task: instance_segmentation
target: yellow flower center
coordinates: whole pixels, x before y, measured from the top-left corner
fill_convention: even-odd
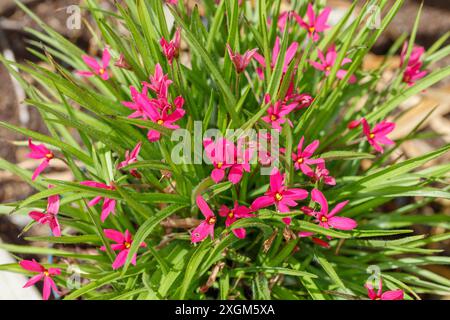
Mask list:
[[[308,29],[310,33],[313,33],[315,31],[315,27],[314,26],[310,26],[312,27],[308,27],[310,28]]]
[[[277,120],[277,116],[275,115],[271,115],[270,119],[272,120],[270,121],[274,121]]]
[[[298,158],[297,161],[297,163],[302,164],[304,161],[304,159],[302,158]]]
[[[131,247],[131,243],[127,242],[125,242],[124,245],[125,248],[128,249]]]
[[[49,160],[53,159],[54,157],[55,156],[51,153],[49,153],[44,156]]]
[[[322,216],[320,220],[322,221],[320,222],[327,222],[328,220],[328,218],[324,216]]]
[[[331,66],[327,66],[325,69],[326,71],[330,71],[331,70]]]
[[[276,193],[275,196],[276,201],[280,201],[284,198],[283,197],[280,193]]]
[[[370,139],[373,139],[375,136],[374,132],[373,134],[372,132],[369,136]]]
[[[44,271],[44,275],[47,277],[49,277],[49,272],[48,271]]]
[[[230,219],[234,218],[234,211],[230,211],[228,215],[228,216]]]
[[[211,225],[215,224],[216,220],[216,218],[215,217],[211,217],[209,218],[208,218],[207,222],[210,226]]]
[[[165,122],[161,119],[159,119],[157,122],[158,125],[161,125]]]
[[[103,68],[101,68],[99,71],[100,74],[102,75],[107,71]]]
[[[222,168],[223,164],[223,162],[219,162],[218,164],[217,162],[217,168],[220,169]]]

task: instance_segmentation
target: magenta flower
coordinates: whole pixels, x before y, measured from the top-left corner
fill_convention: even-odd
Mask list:
[[[101,215],[101,221],[104,222],[108,216],[112,213],[114,216],[115,214],[116,201],[115,199],[111,199],[103,196],[97,196],[91,200],[87,205],[91,207],[94,206],[100,202],[103,198],[103,203]],[[79,183],[82,185],[101,189],[110,190],[115,190],[115,187],[111,185],[108,185],[94,181],[84,181]]]
[[[131,70],[131,67],[126,60],[124,55],[122,52],[119,57],[115,63],[114,64],[116,67],[128,70]]]
[[[160,43],[161,46],[164,54],[168,60],[169,64],[172,64],[174,58],[177,59],[179,55],[180,46],[181,42],[181,29],[177,28],[173,39],[169,42],[164,38],[161,38]]]
[[[266,166],[270,165],[274,160],[275,162],[275,157],[271,155],[272,143],[272,137],[270,133],[262,134],[264,133],[259,132],[258,135],[258,140],[256,144],[255,142],[253,148],[257,148],[258,160],[261,165]]]
[[[120,169],[124,167],[134,163],[137,162],[137,158],[139,154],[142,144],[140,141],[130,153],[129,150],[126,151],[125,156],[125,160],[120,163],[117,167],[117,169]],[[141,177],[139,173],[138,173],[136,169],[132,169],[131,168],[130,173],[131,174],[137,178]]]
[[[320,59],[320,63],[314,61],[310,61],[310,64],[316,69],[324,72],[327,77],[330,75],[331,70],[335,63],[337,58],[337,54],[336,49],[334,44],[328,50],[325,57],[321,50],[317,48],[319,59]],[[347,70],[339,69],[336,74],[337,78],[342,79],[346,76]],[[349,63],[353,61],[348,58],[344,58],[341,64],[343,66]],[[353,74],[349,79],[349,83],[355,83],[357,79]]]
[[[228,43],[226,44],[229,56],[231,60],[235,66],[237,73],[242,73],[246,68],[255,54],[258,49],[257,48],[250,50],[246,51],[243,55],[241,55],[237,52],[233,52],[233,51]]]
[[[309,107],[312,103],[314,100],[314,99],[310,94],[304,93],[300,93],[302,94],[295,94],[290,97],[289,97],[292,101],[292,102],[296,103],[296,107],[295,109],[297,110]]]
[[[33,159],[43,159],[43,160],[40,165],[36,168],[32,176],[32,180],[34,181],[40,173],[46,169],[49,165],[51,160],[55,157],[53,153],[47,148],[46,148],[44,144],[37,145],[33,144],[31,139],[29,139],[28,142],[31,152],[27,154],[27,157]]]
[[[311,159],[313,154],[319,146],[319,140],[315,140],[310,144],[303,149],[304,138],[303,135],[297,147],[297,154],[292,153],[292,158],[294,162],[294,166],[296,170],[300,170],[306,175],[310,175],[314,172],[308,165],[315,164],[324,163],[324,160],[321,158]]]
[[[276,101],[275,104],[271,104],[267,111],[268,115],[261,118],[265,123],[271,124],[271,127],[280,132],[281,132],[283,124],[287,121],[290,126],[293,127],[292,122],[285,117],[297,107],[297,103],[292,103],[288,105],[285,104],[281,101]],[[266,104],[270,103],[270,96],[267,94],[265,97]]]
[[[111,249],[115,251],[121,251],[117,255],[111,267],[115,270],[119,268],[124,265],[126,261],[129,254],[130,249],[133,242],[132,237],[127,229],[123,235],[120,231],[110,229],[104,229],[105,236],[109,239],[113,240],[116,243],[111,245]],[[135,253],[132,258],[131,264],[136,265],[136,260],[137,254]],[[146,247],[147,245],[143,242],[141,242],[140,247]],[[99,250],[106,251],[105,246],[102,246]]]
[[[24,269],[28,271],[34,272],[38,274],[34,276],[25,284],[23,288],[26,288],[31,286],[38,282],[38,281],[43,280],[43,299],[48,301],[52,289],[58,294],[60,294],[56,285],[52,277],[53,276],[62,274],[60,268],[49,268],[47,269],[33,259],[34,260],[23,260],[18,263]]]
[[[327,229],[331,227],[336,229],[343,230],[351,230],[357,227],[357,224],[355,220],[345,217],[337,217],[336,214],[344,208],[348,201],[345,201],[337,204],[334,209],[329,212],[328,203],[322,192],[317,189],[313,189],[311,194],[312,196],[312,201],[318,203],[321,207],[320,212],[312,211],[306,214],[315,217],[319,225]]]
[[[403,76],[403,82],[407,83],[410,86],[414,85],[416,81],[419,80],[427,75],[427,71],[421,71],[422,63],[421,59],[425,51],[424,47],[420,46],[414,46],[411,53],[406,67]],[[401,59],[400,66],[402,67],[404,64],[407,52],[408,47],[408,43],[405,42],[402,49],[401,54]]]
[[[384,151],[380,144],[387,145],[391,145],[396,144],[386,136],[395,129],[395,123],[384,121],[379,123],[374,126],[373,130],[371,130],[369,125],[366,119],[362,117],[361,122],[363,127],[363,131],[368,140],[369,144],[373,146],[376,151],[383,153]]]
[[[61,231],[59,223],[57,217],[58,212],[59,214],[59,208],[60,204],[59,195],[53,195],[48,198],[48,201],[46,213],[35,211],[31,211],[29,214],[30,218],[43,225],[48,224],[54,236],[58,237],[61,236]],[[49,188],[52,188],[54,186],[49,185]]]
[[[308,175],[314,183],[322,180],[325,184],[333,186],[336,185],[336,181],[334,177],[330,176],[329,170],[325,168],[325,163],[318,163],[314,171],[311,171]]]
[[[178,4],[178,0],[165,0],[166,3],[170,5],[177,5]]]
[[[211,173],[211,177],[213,181],[217,183],[223,180],[226,173],[226,169],[231,168],[235,163],[236,149],[233,143],[224,138],[220,138],[213,142],[213,140],[207,137],[203,142],[206,155],[211,162],[214,167],[213,171]],[[232,180],[236,181],[237,177],[232,177],[228,176],[229,180],[233,182]]]
[[[82,58],[86,64],[91,70],[92,71],[77,71],[77,74],[84,77],[91,77],[95,75],[99,76],[100,77],[104,80],[108,80],[110,77],[108,72],[107,69],[109,66],[111,57],[108,49],[106,47],[103,51],[102,59],[101,64],[94,58],[83,54]]]
[[[132,101],[133,102],[127,101],[123,101],[122,104],[126,107],[132,110],[134,110],[134,112],[127,117],[130,118],[142,118],[147,119],[147,114],[145,110],[150,102],[149,98],[147,96],[147,87],[143,87],[142,93],[138,91],[135,87],[131,86],[130,85],[130,90]]]
[[[412,66],[408,66],[405,70],[403,77],[403,82],[407,83],[409,87],[410,86],[414,85],[416,81],[420,80],[421,79],[427,75],[427,71],[420,70],[421,64],[417,64]]]
[[[408,61],[408,66],[414,65],[420,63],[421,63],[421,59],[423,55],[425,52],[425,48],[421,46],[414,45],[410,55],[410,57]],[[408,41],[403,44],[402,50],[400,56],[400,66],[402,67],[404,64],[406,58],[408,47]]]
[[[294,58],[296,54],[298,47],[299,46],[297,42],[293,42],[288,48],[285,55],[283,69],[283,73],[286,73],[290,63]],[[272,70],[275,66],[280,52],[280,41],[281,41],[279,37],[277,37],[275,43],[272,53],[272,58],[270,67]],[[266,67],[265,58],[261,55],[255,51],[254,56],[255,60],[260,64],[262,68],[257,68],[257,72],[260,78],[264,80],[264,73],[263,71]]]
[[[254,200],[251,206],[252,212],[272,205],[276,206],[277,210],[283,213],[286,213],[290,211],[289,207],[293,207],[297,206],[297,201],[306,199],[309,193],[305,190],[296,188],[288,189],[284,184],[285,174],[282,175],[277,168],[274,168],[271,174],[270,179],[270,187],[268,191],[262,196]],[[284,218],[283,220],[286,224],[290,224],[292,218]]]
[[[367,287],[368,293],[368,297],[372,300],[403,300],[404,298],[404,294],[403,290],[397,289],[399,290],[387,291],[383,293],[382,292],[382,281],[380,278],[379,282],[379,286],[377,291],[376,293],[372,285],[373,284],[367,283],[365,285],[366,289]]]
[[[234,163],[230,168],[228,177],[229,181],[235,184],[239,183],[241,181],[244,171],[250,172],[250,162],[253,155],[254,150],[250,147],[246,149],[243,144],[243,138],[237,142],[238,144],[236,150],[236,157]]]
[[[214,240],[214,230],[215,224],[217,220],[214,214],[202,196],[198,195],[196,199],[196,203],[205,218],[193,231],[191,235],[191,239],[192,243],[196,243],[204,240],[209,235]]]
[[[146,82],[143,82],[144,87],[147,87],[157,94],[158,97],[167,99],[169,86],[172,84],[172,80],[169,80],[167,74],[164,74],[163,70],[160,64],[158,63],[155,67],[154,75],[150,75],[149,80],[150,78],[150,83]]]
[[[250,209],[244,206],[239,205],[236,201],[233,209],[229,209],[226,205],[222,205],[219,211],[219,215],[222,217],[226,217],[225,223],[226,227],[230,227],[233,223],[239,219],[246,218],[250,218],[256,215],[252,214]],[[236,237],[243,239],[246,237],[246,230],[243,228],[237,228],[232,230]]]
[[[279,13],[277,24],[278,28],[283,32],[289,19],[290,19],[291,15],[295,15],[295,13],[286,11]],[[269,21],[269,24],[271,24],[271,21]]]
[[[319,32],[323,32],[330,27],[327,23],[328,17],[331,11],[331,9],[327,7],[321,13],[316,16],[312,5],[309,3],[307,8],[307,12],[308,22],[305,22],[299,15],[294,13],[294,16],[300,26],[305,29],[308,33],[308,37],[312,39],[316,43],[319,39]]]
[[[177,129],[180,127],[174,123],[182,118],[185,114],[185,110],[178,108],[172,112],[168,114],[168,108],[165,108],[161,111],[158,110],[152,105],[146,108],[146,112],[150,120],[155,123],[161,126],[171,129]],[[154,142],[160,140],[161,136],[160,132],[152,129],[148,132],[147,136],[150,142]]]
[[[299,232],[298,235],[301,238],[311,238],[312,242],[324,248],[328,249],[330,248],[330,244],[326,241],[319,238],[312,236],[315,234],[312,232]]]

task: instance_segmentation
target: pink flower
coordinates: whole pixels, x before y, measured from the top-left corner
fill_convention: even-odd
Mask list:
[[[161,46],[164,54],[168,60],[169,64],[172,64],[174,58],[178,58],[179,54],[180,47],[181,41],[181,29],[177,28],[173,39],[169,42],[164,38],[161,38],[160,43]]]
[[[299,232],[298,235],[301,238],[308,238],[310,237],[313,242],[314,243],[320,246],[328,249],[330,248],[330,244],[326,241],[319,238],[312,236],[315,234],[312,232]]]
[[[320,212],[313,211],[307,214],[315,217],[320,226],[327,228],[333,228],[341,230],[351,230],[357,227],[357,223],[352,219],[345,217],[340,217],[334,216],[340,211],[341,211],[348,202],[346,201],[339,203],[329,213],[328,203],[322,192],[317,189],[313,189],[311,194],[312,196],[312,201],[318,203],[321,207]]]
[[[403,290],[397,289],[399,290],[387,291],[383,293],[382,292],[382,281],[380,278],[379,283],[378,291],[376,293],[371,283],[366,283],[365,286],[367,288],[368,292],[368,297],[372,300],[403,300],[404,298],[404,294]]]
[[[411,86],[415,84],[415,82],[419,80],[427,75],[427,71],[421,71],[420,69],[420,65],[418,64],[413,66],[408,66],[405,71],[403,77],[403,82],[404,82],[408,84],[408,86]]]
[[[354,120],[350,122],[349,122],[348,126],[347,124],[348,129],[352,130],[356,128],[361,124],[361,120]]]
[[[283,32],[289,19],[290,19],[291,15],[295,14],[296,13],[285,11],[283,12],[281,12],[278,18],[277,25],[279,29]],[[270,20],[269,23],[270,24],[271,24]]]
[[[298,47],[298,42],[293,42],[288,48],[285,55],[283,69],[283,73],[286,73],[290,63],[294,58],[296,54]],[[277,37],[275,43],[272,53],[272,58],[270,67],[272,70],[275,66],[280,52],[280,41],[281,41],[279,37]],[[257,71],[258,74],[261,79],[264,79],[264,74],[263,69],[266,68],[265,58],[255,51],[254,56],[255,60],[261,65],[262,69],[258,68]]]
[[[125,54],[121,53],[118,59],[114,64],[116,67],[124,69],[131,70],[131,67],[126,60],[124,55]]]
[[[267,111],[268,115],[261,118],[265,123],[271,124],[272,128],[276,129],[277,131],[281,132],[283,124],[287,121],[292,128],[293,126],[292,122],[285,117],[297,107],[297,103],[293,103],[286,105],[281,101],[276,101],[275,104],[271,104]],[[265,98],[266,105],[270,103],[270,96],[267,94]]]
[[[410,55],[410,57],[408,61],[408,66],[411,66],[416,64],[421,63],[421,58],[422,56],[425,52],[425,48],[421,46],[418,46],[414,45]],[[402,50],[400,56],[400,66],[402,67],[404,64],[406,58],[408,47],[408,42],[405,42],[402,48]]]
[[[314,99],[310,94],[304,93],[300,93],[302,94],[295,94],[289,97],[292,102],[296,103],[296,107],[295,109],[297,110],[309,107],[312,103],[314,100]]]
[[[167,4],[172,5],[177,5],[178,4],[178,0],[165,0]]]
[[[33,259],[34,260],[23,260],[18,263],[24,269],[28,271],[34,272],[39,274],[34,276],[25,284],[23,288],[26,288],[31,286],[38,282],[38,281],[43,280],[43,299],[48,301],[52,288],[56,293],[60,294],[56,285],[52,277],[53,276],[62,274],[60,268],[49,268],[47,269]]]
[[[91,77],[95,75],[99,76],[100,77],[104,80],[108,80],[110,77],[108,72],[107,69],[109,66],[110,61],[111,57],[109,52],[107,48],[105,48],[103,52],[101,65],[99,64],[97,60],[95,58],[85,55],[82,56],[82,58],[86,64],[91,70],[92,71],[77,71],[77,74],[81,76],[87,77]]]
[[[244,206],[239,205],[236,201],[233,209],[229,209],[226,205],[222,205],[219,211],[219,215],[226,218],[225,223],[226,227],[230,227],[233,223],[239,219],[246,218],[250,218],[256,216],[252,214],[250,209]],[[243,228],[237,228],[232,230],[236,237],[242,239],[246,237],[246,230]]]
[[[142,144],[140,141],[131,152],[131,154],[128,149],[125,154],[125,160],[120,163],[117,167],[117,169],[120,169],[124,167],[134,163],[137,162],[137,158],[139,154]],[[141,177],[139,173],[138,173],[136,169],[132,169],[131,168],[130,173],[137,178]]]
[[[229,171],[228,180],[234,184],[236,184],[240,182],[242,178],[244,171],[250,172],[250,161],[253,155],[253,150],[251,147],[247,148],[243,145],[243,139],[239,139],[236,151],[236,157],[234,162]]]
[[[308,194],[307,190],[299,189],[295,188],[289,189],[284,184],[285,175],[282,175],[277,168],[274,168],[271,174],[270,179],[270,187],[268,191],[262,196],[254,200],[251,206],[252,212],[272,205],[276,206],[277,210],[283,213],[286,213],[290,211],[289,207],[293,207],[297,206],[297,200],[303,200],[307,198]],[[290,224],[292,218],[284,218],[283,220],[286,224]]]
[[[427,75],[427,71],[419,70],[422,68],[422,64],[421,58],[425,52],[424,47],[420,46],[414,46],[411,53],[406,67],[403,76],[403,82],[407,83],[410,86],[414,85],[416,81],[419,80]],[[408,42],[405,42],[402,49],[401,54],[401,59],[400,66],[402,67],[405,61],[408,47]]]
[[[185,113],[185,110],[178,108],[172,112],[168,114],[168,108],[164,108],[162,111],[156,110],[158,109],[151,105],[146,109],[146,113],[151,121],[161,126],[171,129],[177,129],[180,127],[174,123],[183,117]],[[160,132],[152,129],[148,132],[147,136],[150,142],[154,142],[159,140],[161,136]]]
[[[271,134],[269,133],[264,134],[260,132],[258,134],[258,141],[256,144],[257,149],[258,153],[258,160],[261,165],[266,166],[270,165],[270,164],[276,160],[274,156],[271,154],[272,148],[274,148],[277,146],[273,145],[272,147],[272,141],[273,139]],[[282,148],[280,148],[278,152],[282,152]]]
[[[328,50],[325,57],[322,51],[318,48],[318,55],[321,62],[319,63],[314,61],[310,61],[310,64],[316,69],[324,72],[327,77],[330,75],[331,70],[335,63],[337,58],[337,54],[336,49],[334,44]],[[337,78],[342,79],[346,76],[347,70],[339,69],[336,74]],[[343,66],[349,63],[353,61],[348,58],[344,58],[341,64]],[[349,83],[354,83],[357,79],[353,74],[349,79]]]
[[[127,229],[123,235],[120,231],[111,229],[104,229],[105,236],[109,239],[113,240],[116,243],[111,245],[112,250],[117,251],[121,251],[117,255],[111,267],[115,270],[119,268],[124,265],[126,261],[129,254],[130,249],[133,242],[132,237]],[[135,253],[132,258],[131,264],[136,265],[136,260],[137,254]],[[147,245],[143,242],[141,242],[140,247],[146,247]],[[103,245],[99,250],[106,251],[106,249]]]
[[[97,196],[91,200],[87,205],[91,207],[94,206],[100,202],[103,198],[103,203],[101,215],[101,221],[104,222],[108,216],[112,213],[114,216],[115,212],[116,200],[101,196]],[[115,187],[94,181],[84,181],[79,183],[81,184],[81,185],[108,190],[115,190]]]
[[[384,121],[379,123],[374,126],[373,130],[371,130],[369,125],[366,119],[362,117],[361,122],[363,127],[363,131],[368,140],[369,144],[373,146],[376,151],[383,153],[384,151],[380,144],[387,145],[391,145],[396,144],[386,136],[388,134],[393,131],[395,127],[395,123]]]
[[[244,55],[241,55],[237,52],[233,52],[233,51],[228,43],[226,44],[229,56],[231,60],[235,66],[237,73],[242,73],[246,68],[255,54],[258,49],[256,48],[245,52]]]
[[[327,7],[321,13],[316,16],[312,5],[309,2],[307,10],[308,23],[303,20],[299,15],[294,13],[294,17],[295,17],[299,25],[303,28],[308,32],[308,36],[316,43],[319,39],[319,32],[323,32],[330,27],[327,23],[328,17],[331,11],[331,9]]]
[[[40,165],[36,168],[32,176],[32,180],[34,181],[40,173],[46,169],[49,165],[51,160],[55,157],[53,153],[47,148],[43,145],[45,144],[35,145],[33,144],[31,139],[29,139],[28,142],[31,152],[27,154],[27,157],[33,159],[43,159],[43,160]]]
[[[206,138],[203,142],[206,155],[211,162],[214,167],[213,171],[211,173],[211,178],[217,183],[223,180],[226,173],[226,169],[231,168],[235,162],[236,149],[233,143],[224,138],[220,138],[213,142],[211,138]],[[229,178],[230,182],[231,180],[230,176]]]
[[[204,240],[209,235],[213,240],[214,236],[214,230],[215,224],[217,220],[214,214],[202,196],[198,195],[196,199],[196,203],[205,218],[193,231],[191,235],[191,239],[192,243],[196,243]]]
[[[308,175],[314,183],[322,180],[325,184],[333,186],[337,184],[335,178],[329,175],[329,170],[327,170],[324,163],[318,163],[314,171],[311,171]]]
[[[143,88],[142,93],[138,91],[135,87],[131,86],[130,85],[130,90],[132,101],[132,102],[127,101],[123,101],[122,104],[126,107],[132,110],[134,110],[134,112],[127,117],[130,118],[142,118],[146,119],[147,118],[147,114],[145,110],[148,105],[150,102],[149,98],[147,96],[147,87]]]
[[[58,237],[61,236],[61,231],[57,216],[59,209],[60,204],[59,195],[53,195],[48,198],[48,201],[46,213],[39,212],[37,211],[33,211],[29,213],[30,218],[31,218],[40,224],[48,224],[54,236]],[[54,186],[49,185],[49,188],[52,188]]]
[[[297,154],[292,153],[292,158],[294,162],[294,166],[296,170],[300,170],[306,175],[310,176],[313,172],[309,165],[314,164],[324,163],[324,160],[321,158],[311,159],[312,155],[319,146],[319,140],[315,140],[310,144],[303,150],[304,137],[302,136],[299,143],[297,147]]]
[[[144,87],[148,87],[150,89],[158,95],[158,97],[167,99],[169,86],[172,84],[172,80],[169,80],[167,74],[164,74],[163,70],[160,64],[158,63],[155,67],[154,75],[150,75],[149,80],[150,78],[150,83],[146,82],[143,82]]]

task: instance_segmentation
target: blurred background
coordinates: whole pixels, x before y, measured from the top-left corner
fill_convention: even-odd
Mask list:
[[[396,129],[391,138],[396,139],[408,134],[432,109],[436,108],[431,116],[422,125],[420,130],[427,139],[407,141],[392,157],[397,158],[411,158],[434,150],[439,146],[450,143],[450,78],[410,99],[400,106]],[[8,59],[23,63],[28,60],[37,62],[36,58],[26,50],[27,42],[33,38],[26,32],[26,28],[39,29],[38,25],[17,8],[13,0],[0,0],[0,50]],[[13,80],[4,67],[0,64],[0,120],[41,132],[46,134],[46,130],[37,111],[23,104],[24,94],[19,85]],[[96,55],[98,49],[84,24],[79,30],[69,30],[66,25],[68,17],[67,8],[72,5],[79,5],[83,1],[71,0],[20,0],[48,24],[92,55]],[[416,43],[428,48],[445,33],[450,31],[450,0],[425,0]],[[398,37],[411,30],[421,2],[417,0],[407,0],[404,6],[364,62],[364,69],[369,70],[376,67],[381,63],[383,56]],[[35,161],[26,158],[25,139],[0,127],[0,157],[30,170],[38,166]],[[14,202],[28,197],[34,191],[13,174],[0,170],[0,203]],[[26,280],[21,276],[0,272],[0,299],[29,298],[39,299],[39,294],[32,288],[22,291],[21,286]],[[9,216],[0,210],[0,242],[19,244],[27,243],[20,235],[22,228],[29,222],[25,216]],[[420,209],[420,214],[429,215],[436,213],[449,215],[449,221],[445,224],[416,227],[418,233],[435,234],[444,233],[450,223],[450,202],[439,199],[426,207]],[[327,2],[334,10],[330,20],[335,23],[345,12],[353,1],[333,0]],[[46,177],[67,180],[72,177],[62,163],[52,165],[51,171],[46,171]],[[389,58],[390,66],[382,77],[389,79],[399,64],[399,55]],[[429,266],[433,271],[450,279],[450,270],[443,266]],[[430,246],[444,250],[443,255],[449,256],[450,246],[448,241]],[[47,229],[35,226],[26,235],[47,235]],[[4,251],[0,250],[0,264],[14,262],[13,258]],[[431,66],[431,70],[450,64],[450,56]],[[393,201],[392,206],[398,205],[417,200],[409,198]],[[111,9],[113,1],[97,0],[104,4],[105,9]],[[201,1],[186,0],[190,8],[197,4],[201,7]],[[436,160],[439,163],[449,162],[450,155]],[[284,1],[284,9],[289,9],[292,1]],[[81,8],[82,18],[90,21]],[[387,205],[384,209],[388,212],[392,209]],[[358,6],[365,2],[360,0]]]

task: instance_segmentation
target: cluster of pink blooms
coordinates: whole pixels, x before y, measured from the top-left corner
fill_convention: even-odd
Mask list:
[[[361,124],[363,128],[363,132],[367,139],[370,145],[378,152],[383,153],[384,151],[381,145],[392,145],[396,143],[386,136],[395,129],[395,123],[389,122],[384,120],[379,123],[375,125],[373,129],[371,129],[366,119],[362,118],[363,119],[351,121],[348,126],[349,129],[354,129]]]
[[[403,82],[407,83],[410,86],[414,85],[416,81],[417,81],[426,76],[427,72],[428,71],[422,70],[421,71],[423,63],[421,59],[425,51],[424,47],[420,46],[416,46],[414,45],[405,69],[403,76]],[[404,66],[407,53],[408,49],[408,42],[405,42],[402,49],[401,54],[401,59],[400,66],[402,67]]]
[[[228,170],[228,180],[234,184],[238,183],[241,181],[244,171],[250,172],[250,162],[252,158],[253,152],[250,147],[246,148],[240,139],[237,146],[230,141],[224,138],[217,139],[217,141],[208,138],[203,141],[203,143],[206,155],[214,167],[211,176],[212,180],[217,183],[223,180]]]
[[[135,87],[131,86],[130,89],[132,101],[121,102],[124,106],[134,111],[128,118],[138,118],[142,120],[150,121],[158,125],[172,130],[180,127],[174,123],[182,118],[185,114],[183,97],[179,96],[175,98],[172,103],[169,99],[169,95],[168,91],[172,82],[163,71],[161,65],[156,64],[154,74],[149,77],[150,82],[143,82],[143,88],[141,93]],[[158,141],[161,137],[160,131],[149,129],[147,136],[150,142]],[[155,94],[155,98],[149,97],[149,90]]]
[[[183,96],[179,96],[172,100],[169,96],[169,88],[172,82],[164,72],[160,64],[156,64],[153,75],[149,76],[149,82],[142,82],[142,91],[130,86],[131,101],[123,101],[123,105],[133,111],[128,117],[149,121],[169,129],[180,128],[175,123],[185,115]],[[269,187],[265,194],[255,199],[249,208],[235,201],[232,209],[222,204],[218,213],[220,217],[225,218],[225,226],[232,229],[233,234],[240,239],[246,238],[246,229],[231,227],[237,220],[255,217],[258,210],[273,206],[280,213],[287,215],[281,219],[287,226],[293,222],[289,212],[309,196],[309,191],[302,189],[289,187],[286,183],[285,175],[276,166],[271,173]],[[245,172],[251,172],[250,162],[253,155],[254,148],[238,141],[237,145],[223,137],[214,141],[208,138],[203,141],[205,152],[214,168],[211,172],[212,179],[216,184],[226,178],[233,184],[239,184]],[[285,123],[292,125],[288,115],[295,110],[309,107],[315,99],[307,93],[296,93],[292,80],[284,98],[273,102],[267,93],[264,104],[268,105],[267,114],[260,119],[269,125],[279,132]],[[325,160],[314,155],[319,146],[319,141],[315,140],[305,146],[305,137],[301,137],[296,151],[290,155],[295,169],[305,175],[314,183],[321,182],[332,186],[337,183],[325,166]],[[301,211],[320,226],[326,229],[351,230],[357,227],[356,221],[350,218],[336,215],[346,206],[348,201],[339,202],[333,209],[329,210],[328,201],[320,190],[314,188],[311,192],[311,203],[316,203],[320,209],[308,206],[301,207]],[[314,43],[320,39],[320,33],[331,27],[326,23],[331,10],[327,7],[319,14],[315,13],[312,4],[308,4],[306,19],[293,12],[285,12],[280,15],[278,25],[281,29],[285,28],[290,18],[294,17],[300,27],[307,31],[307,35]],[[280,38],[277,37],[272,51],[270,67],[266,65],[266,59],[258,53],[256,48],[245,52],[242,56],[227,44],[228,54],[238,74],[243,73],[254,57],[259,66],[256,71],[260,79],[264,79],[264,69],[269,68],[274,69],[280,54]],[[371,129],[366,119],[351,121],[348,127],[352,130],[362,124],[363,132],[371,146],[379,152],[383,152],[382,145],[391,145],[395,143],[386,136],[396,127],[394,123],[383,121],[377,124]],[[35,261],[22,260],[19,264],[26,270],[38,273],[26,283],[25,287],[31,286],[40,280],[44,281],[43,298],[48,299],[52,290],[59,292],[52,277],[60,274],[60,269],[51,268],[47,269]],[[191,242],[196,243],[205,240],[208,236],[213,239],[217,217],[200,194],[196,199],[196,204],[205,219],[191,232]],[[115,270],[124,265],[128,258],[133,241],[133,237],[127,229],[124,233],[111,229],[104,229],[105,236],[114,242],[110,248],[118,253],[111,267]],[[57,218],[60,204],[58,194],[48,197],[48,204],[45,212],[32,211],[28,215],[39,224],[48,224],[54,236],[61,236],[61,229]],[[105,48],[100,62],[90,56],[81,56],[89,71],[76,71],[78,75],[85,77],[97,76],[106,81],[110,78],[109,66],[111,58],[110,52]],[[403,80],[410,85],[427,74],[420,70],[422,66],[421,57],[424,52],[423,47],[414,47],[407,64]],[[28,157],[43,160],[31,177],[33,181],[47,167],[55,156],[44,144],[34,145],[30,139]],[[311,66],[329,76],[338,56],[335,45],[331,45],[325,54],[318,49],[319,62],[310,61]],[[178,28],[172,40],[161,39],[160,44],[164,55],[170,65],[179,57],[181,32]],[[87,204],[92,207],[103,201],[100,219],[103,223],[111,214],[115,215],[116,199],[105,196],[96,196]],[[382,292],[381,281],[377,293],[370,284],[366,284],[370,299],[393,300],[403,299],[403,290]],[[127,150],[123,161],[118,164],[117,169],[123,169],[137,161],[143,143],[138,142],[132,151]],[[284,77],[291,63],[296,63],[296,56],[299,45],[296,41],[288,46],[284,59],[283,74]],[[111,192],[116,190],[114,182],[107,184],[94,181],[82,181],[81,185]],[[310,232],[299,232],[298,237],[310,237],[314,243],[329,249],[329,243]],[[258,149],[261,164],[267,165],[272,162],[271,153]],[[149,141],[154,142],[161,139],[160,131],[149,129],[147,136]],[[129,68],[122,54],[115,66]],[[336,75],[341,80],[346,76],[347,70],[339,69]],[[142,178],[136,169],[130,169],[128,173],[137,178]],[[165,0],[168,5],[176,5],[178,0]],[[402,51],[402,66],[405,58],[407,43]],[[137,254],[135,252],[131,258],[131,263],[135,266]],[[344,58],[341,65],[349,64],[352,59]],[[355,83],[356,77],[352,75],[349,79],[349,83]],[[267,135],[264,139],[270,142],[271,136]],[[143,241],[138,247],[147,247]],[[99,250],[106,251],[103,245]],[[293,72],[297,72],[297,64]],[[286,149],[280,149],[284,154]]]

